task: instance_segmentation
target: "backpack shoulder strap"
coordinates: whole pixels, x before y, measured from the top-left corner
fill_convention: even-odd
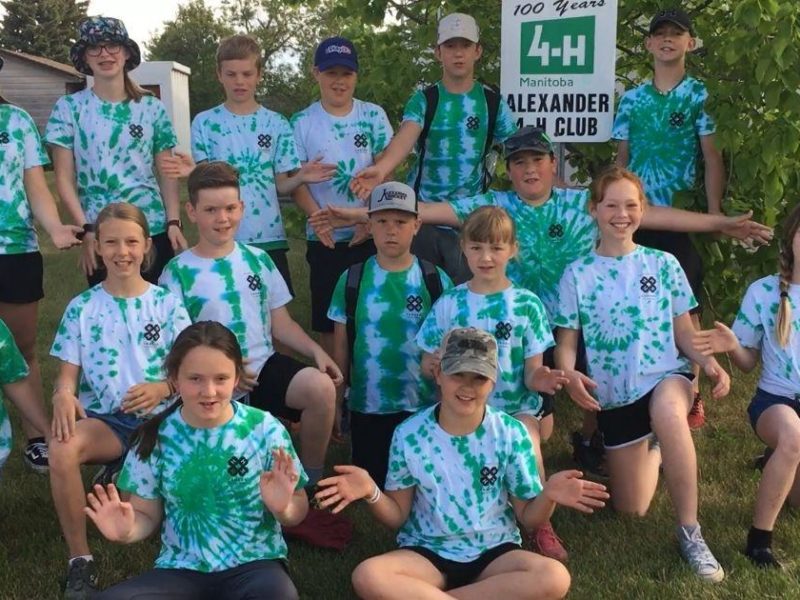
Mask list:
[[[423,275],[423,281],[431,299],[431,304],[435,303],[441,295],[443,291],[443,287],[440,274],[435,265],[429,261],[421,258],[417,258]]]
[[[349,360],[352,365],[356,325],[356,312],[358,299],[365,263],[361,262],[350,266],[347,273],[345,289],[345,304],[346,326],[347,338],[349,353]]]
[[[426,148],[426,143],[430,128],[438,106],[439,93],[437,83],[424,88],[423,92],[426,102],[426,106],[422,130],[417,141],[417,154],[418,152],[417,174],[413,188],[418,196],[421,183],[422,171]]]

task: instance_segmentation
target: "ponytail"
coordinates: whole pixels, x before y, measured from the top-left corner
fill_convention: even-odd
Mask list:
[[[129,74],[126,70],[123,75],[124,79],[124,87],[126,94],[131,101],[138,102],[145,96],[151,96],[152,93],[138,85],[134,80],[130,78]]]
[[[153,452],[158,439],[158,433],[160,426],[168,417],[179,409],[183,403],[179,397],[175,402],[166,409],[157,415],[141,424],[133,433],[131,439],[131,446],[135,448],[135,452],[138,457],[143,460],[147,460]]]
[[[779,307],[776,322],[776,329],[775,333],[780,347],[785,348],[789,341],[791,335],[792,311],[788,290],[792,274],[794,258],[792,254],[791,244],[788,248],[785,244],[780,252],[779,259],[779,288],[780,292]]]

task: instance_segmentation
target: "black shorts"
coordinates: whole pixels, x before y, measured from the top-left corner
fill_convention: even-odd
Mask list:
[[[598,428],[603,435],[604,445],[606,449],[622,448],[648,438],[652,433],[649,405],[654,388],[632,403],[621,407],[601,411],[597,413]],[[669,376],[679,375],[691,382],[695,376],[690,373],[680,373]]]
[[[17,304],[27,304],[36,302],[44,298],[43,283],[43,261],[41,253],[37,251],[28,253],[0,255],[0,303]]]
[[[291,422],[299,422],[302,412],[286,406],[286,393],[293,378],[302,370],[309,366],[291,357],[275,352],[269,358],[260,372],[256,388],[249,393],[250,404],[255,407],[271,413],[273,416],[285,419]]]
[[[579,373],[587,374],[586,349],[582,329],[579,334],[575,368]],[[555,399],[554,395],[539,393],[543,400],[542,409],[540,418],[544,418],[554,412]],[[551,369],[555,369],[554,354],[556,346],[552,346],[545,351],[543,355],[543,364]],[[553,329],[553,339],[557,339],[557,329]]]
[[[160,276],[167,263],[173,258],[175,254],[166,232],[151,236],[153,248],[153,259],[148,269],[142,271],[142,277],[150,283],[157,284]],[[90,287],[94,286],[103,281],[106,276],[106,269],[98,255],[97,260],[98,267],[92,275],[86,278]]]
[[[352,265],[365,261],[377,252],[374,243],[371,239],[353,247],[349,247],[349,242],[338,242],[333,250],[316,241],[307,241],[306,260],[309,266],[309,278],[311,297],[311,327],[313,331],[321,333],[331,333],[334,329],[334,322],[327,318],[327,314],[336,284],[341,274]]]
[[[386,414],[370,414],[358,412],[350,412],[352,464],[365,469],[380,488],[384,488],[388,467],[389,453],[393,434],[397,426],[414,413],[408,412],[402,412]]]
[[[477,558],[468,562],[459,562],[443,558],[431,550],[418,546],[403,547],[401,549],[415,552],[431,562],[435,568],[445,576],[445,589],[449,590],[471,584],[476,580],[489,564],[501,556],[509,552],[522,549],[518,544],[507,542],[485,551]]]
[[[638,230],[634,235],[634,241],[639,244],[667,252],[676,257],[686,275],[694,296],[698,303],[697,307],[691,309],[690,313],[698,315],[701,311],[701,297],[703,278],[703,267],[702,260],[690,237],[687,233],[667,231],[645,230]]]
[[[291,295],[294,296],[294,292],[292,284],[291,275],[287,254],[289,249],[283,248],[278,249],[268,250],[267,253],[275,265],[285,282]]]

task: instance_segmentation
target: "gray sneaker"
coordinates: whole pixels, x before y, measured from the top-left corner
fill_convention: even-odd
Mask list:
[[[701,533],[701,529],[699,525],[693,526],[678,526],[677,532],[681,553],[699,578],[716,584],[724,579],[724,570],[709,549]]]
[[[97,591],[97,586],[98,580],[95,568],[95,564],[93,560],[89,561],[83,558],[77,558],[68,567],[68,572],[63,595],[63,600],[84,600],[93,597]]]

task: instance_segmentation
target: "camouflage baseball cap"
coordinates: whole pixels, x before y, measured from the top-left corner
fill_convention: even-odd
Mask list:
[[[441,348],[441,358],[440,367],[443,374],[450,375],[461,373],[474,373],[485,376],[493,381],[497,379],[497,344],[495,338],[486,331],[471,327],[453,329],[445,336]]]

